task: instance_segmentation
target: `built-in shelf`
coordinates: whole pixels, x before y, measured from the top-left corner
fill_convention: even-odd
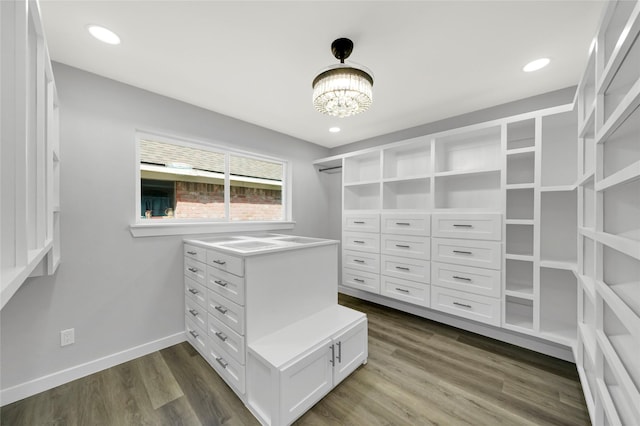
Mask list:
[[[423,137],[410,140],[398,145],[383,149],[383,179],[429,177],[431,172],[431,144],[430,139]]]
[[[530,150],[525,152],[507,156],[507,170],[506,185],[531,184],[534,182],[535,166],[535,152]]]
[[[633,163],[623,169],[613,173],[606,178],[599,181],[596,187],[596,191],[603,191],[617,185],[621,185],[632,181],[640,178],[640,161],[636,161],[638,162]]]
[[[534,229],[532,225],[510,224],[506,224],[506,253],[509,255],[516,255],[533,256],[534,234]]]
[[[524,150],[535,150],[535,121],[534,117],[529,119],[513,122],[507,124],[507,154],[521,152]]]
[[[523,298],[532,299],[534,286],[533,284],[534,270],[534,262],[511,259],[506,259],[505,264],[505,294],[516,296]]]
[[[574,185],[578,174],[577,169],[578,164],[576,160],[577,156],[576,132],[577,124],[577,115],[576,111],[572,110],[566,112],[542,117],[541,132],[541,180],[540,184],[542,188],[549,187],[561,187],[569,185]]]
[[[534,305],[532,300],[528,298],[523,298],[511,296],[506,296],[505,301],[505,318],[504,323],[505,327],[519,331],[533,331],[533,315]]]
[[[576,217],[577,207],[577,195],[576,191],[548,192],[541,193],[540,243],[540,258],[549,261],[569,263],[577,263],[577,250],[576,246],[577,232],[577,221]]]

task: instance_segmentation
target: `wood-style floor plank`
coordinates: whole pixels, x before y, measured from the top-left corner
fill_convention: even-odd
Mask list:
[[[369,360],[294,423],[298,426],[446,425],[589,425],[589,418],[576,370],[573,364],[405,313],[340,294],[339,303],[367,313],[369,321]],[[259,424],[233,392],[192,346],[185,342],[114,367],[0,408],[0,424],[12,426],[53,425],[75,426],[182,425],[188,426],[213,425],[253,426]]]
[[[179,386],[161,354],[157,352],[148,355],[142,359],[135,360],[136,365],[139,370],[144,386],[150,398],[152,406],[155,410],[184,395],[180,386]]]

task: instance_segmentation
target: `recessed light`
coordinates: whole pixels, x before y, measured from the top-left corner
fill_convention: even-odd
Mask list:
[[[108,44],[116,45],[120,44],[120,37],[116,34],[110,30],[104,27],[96,25],[88,25],[87,29],[92,36],[101,41]]]
[[[334,133],[340,132],[341,129],[338,127],[331,127],[330,129],[329,127],[329,132]]]
[[[550,63],[550,59],[548,58],[541,58],[530,62],[523,67],[523,71],[526,72],[531,72],[536,71],[546,66]]]

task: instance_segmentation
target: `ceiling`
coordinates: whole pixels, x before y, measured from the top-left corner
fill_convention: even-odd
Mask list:
[[[577,84],[585,67],[588,53],[605,1],[519,1],[202,1],[166,0],[146,1],[40,0],[45,30],[52,60],[69,65],[327,147],[333,147]],[[350,37],[356,46],[347,63],[367,66],[374,74],[374,101],[370,110],[356,116],[340,119],[322,115],[313,108],[311,82],[320,70],[337,62],[330,52],[330,43],[338,37]],[[85,29],[88,24],[99,24],[116,32],[123,40],[119,46],[106,45],[92,38]],[[520,70],[527,62],[540,57],[551,57],[551,65],[532,74]],[[342,131],[334,134],[327,130],[334,125]]]

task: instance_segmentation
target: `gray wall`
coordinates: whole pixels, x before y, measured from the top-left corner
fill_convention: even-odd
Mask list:
[[[3,389],[180,332],[183,328],[184,308],[181,237],[132,238],[128,228],[135,215],[135,129],[154,131],[201,140],[210,140],[236,148],[290,160],[293,172],[293,211],[296,234],[325,237],[330,235],[330,220],[328,216],[329,195],[311,162],[328,155],[328,149],[60,64],[53,64],[61,107],[61,234],[62,262],[55,276],[29,279],[0,312],[1,385]],[[59,331],[75,327],[76,344],[62,348],[59,344]]]

